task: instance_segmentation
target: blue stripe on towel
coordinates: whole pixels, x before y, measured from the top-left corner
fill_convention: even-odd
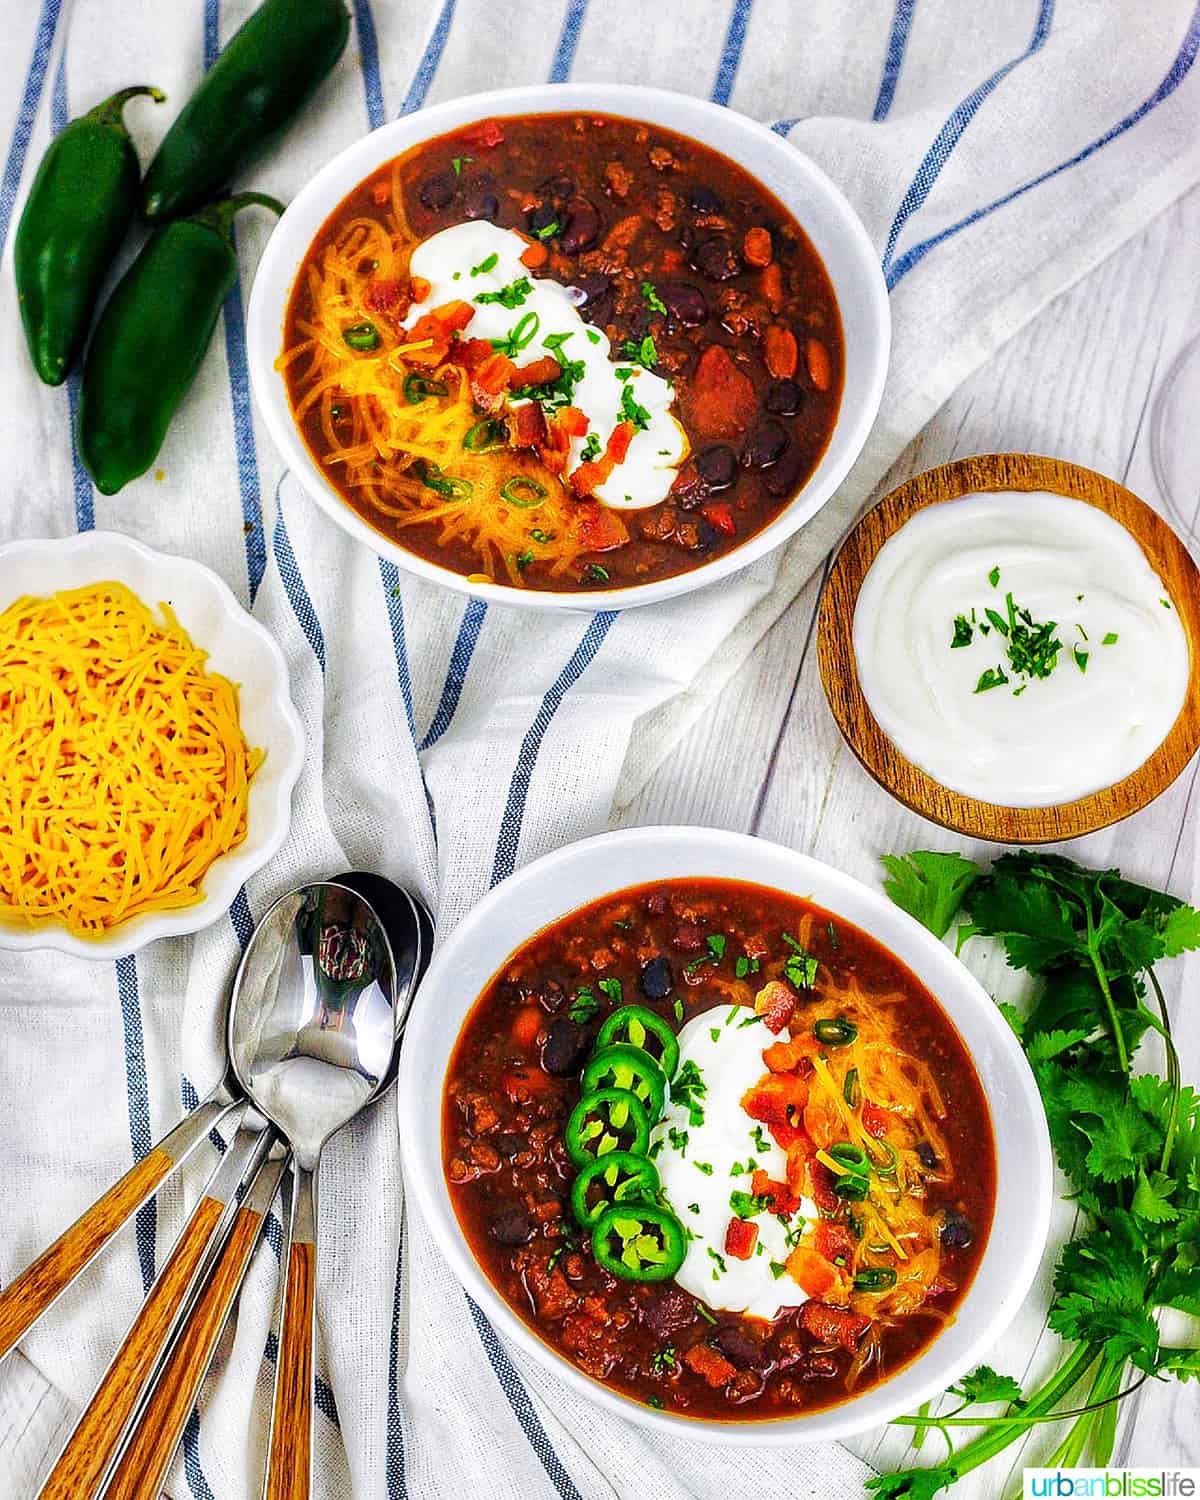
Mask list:
[[[415,738],[415,717],[411,673],[407,650],[403,606],[398,568],[394,563],[379,556],[378,566],[391,633],[398,678],[410,734]]]
[[[884,277],[889,275],[896,244],[906,222],[926,201],[941,171],[981,105],[1007,76],[1021,63],[1041,50],[1049,34],[1054,14],[1054,0],[1039,0],[1038,14],[1029,44],[1023,52],[996,70],[957,105],[939,131],[904,195],[889,231],[883,261]]]
[[[407,115],[422,107],[426,99],[441,59],[455,14],[456,0],[444,0],[443,6],[399,111],[400,115]]]
[[[753,0],[733,0],[733,5],[711,95],[712,101],[727,106],[732,93],[743,50]]]
[[[407,1500],[408,1492],[405,1467],[405,1448],[399,1389],[399,1339],[404,1251],[403,1224],[401,1220],[398,1239],[392,1315],[389,1348],[389,1383],[386,1456],[386,1477],[389,1500]]]
[[[130,1136],[134,1161],[140,1161],[149,1153],[153,1144],[150,1122],[147,1078],[136,961],[131,954],[116,960],[115,968],[122,1021]],[[156,1205],[153,1197],[138,1210],[135,1220],[136,1243],[144,1293],[148,1291],[155,1277]]]
[[[354,0],[353,8],[359,51],[360,65],[363,78],[368,122],[373,130],[384,122],[382,83],[379,60],[377,33],[369,0]]]
[[[251,406],[243,298],[240,277],[234,284],[224,304],[223,319],[232,411],[232,420],[241,504],[249,602],[253,604],[265,570],[266,552],[261,501],[261,487]],[[204,0],[204,68],[210,69],[219,55],[220,0]]]
[[[566,11],[555,54],[548,79],[549,83],[563,83],[569,77],[589,0],[568,0]]]
[[[969,214],[932,237],[915,245],[895,262],[886,276],[890,291],[931,249],[1062,172],[1079,164],[1130,129],[1174,92],[1193,66],[1200,46],[1200,4],[1194,12],[1178,53],[1163,80],[1149,97],[1107,131],[1069,158]]]
[[[491,881],[493,886],[513,872],[515,866],[529,786],[544,737],[566,694],[594,659],[617,617],[616,612],[603,612],[594,615],[567,664],[543,697],[540,707],[522,742],[510,786],[497,844]]]
[[[3,172],[0,176],[0,254],[5,245],[48,69],[61,8],[61,0],[44,0],[35,35],[32,55]]]
[[[231,905],[229,917],[243,955],[249,943],[254,927],[254,922],[249,907],[245,887],[241,886]]]
[[[193,1408],[186,1423],[183,1436],[183,1450],[185,1475],[195,1500],[216,1500],[201,1467],[199,1452],[200,1421],[198,1408]]]
[[[466,607],[452,653],[438,705],[427,733],[418,746],[418,751],[424,751],[436,744],[448,727],[456,711],[466,677],[487,613],[487,604],[474,598]]]
[[[180,1079],[181,1102],[186,1113],[192,1114],[201,1102],[197,1089],[190,1079],[186,1074],[181,1074]],[[227,1144],[215,1127],[208,1133],[208,1139],[217,1152],[222,1157],[227,1149]]]
[[[885,54],[884,65],[872,118],[876,123],[885,120],[890,112],[902,66],[916,0],[896,0],[891,29]]]
[[[297,563],[284,520],[281,498],[277,488],[277,501],[276,518],[273,536],[273,549],[281,581],[296,618],[316,657],[324,675],[326,667],[326,655],[323,631]]]

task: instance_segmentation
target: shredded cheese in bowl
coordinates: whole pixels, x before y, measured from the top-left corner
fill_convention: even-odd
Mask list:
[[[27,927],[59,922],[77,937],[100,936],[139,914],[180,909],[203,900],[203,880],[214,862],[246,838],[248,786],[264,755],[248,747],[240,727],[237,689],[228,679],[205,670],[206,653],[195,646],[165,603],[161,623],[131,589],[117,582],[100,582],[45,597],[21,597],[0,614],[0,922]]]

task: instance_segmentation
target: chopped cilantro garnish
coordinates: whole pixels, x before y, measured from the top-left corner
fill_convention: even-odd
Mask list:
[[[623,387],[620,409],[622,419],[631,422],[637,430],[644,430],[649,427],[651,419],[651,412],[639,403],[634,396],[632,387],[628,384]]]
[[[980,676],[974,690],[976,694],[989,690],[1008,682],[1008,678],[1001,668],[988,668]]]
[[[689,1131],[672,1126],[668,1128],[667,1136],[670,1146],[679,1153],[681,1157],[686,1155],[686,1151],[689,1139]]]
[[[771,1259],[769,1263],[770,1271],[775,1279],[779,1279],[786,1271],[786,1264]]]
[[[579,1024],[584,1023],[592,1018],[601,1007],[601,1003],[590,986],[585,985],[578,988],[568,1012],[569,1018]]]
[[[601,445],[598,435],[594,432],[589,432],[581,452],[581,460],[590,461],[596,459],[601,454]]]
[[[973,628],[969,620],[964,615],[960,614],[955,617],[953,637],[951,643],[951,648],[958,648],[970,645],[973,638]]]
[[[997,587],[1000,579],[1000,570],[999,566],[994,566],[990,571],[988,575],[989,582],[993,588]]]
[[[587,569],[587,576],[593,581],[605,583],[609,581],[611,576],[607,569],[601,565],[596,563],[589,563]]]
[[[812,989],[816,981],[819,965],[818,960],[811,954],[790,933],[784,932],[782,938],[792,951],[783,965],[785,977],[796,987],[802,989]]]
[[[539,240],[545,241],[560,232],[561,226],[558,220],[554,220],[540,228],[534,230],[534,233]]]
[[[1118,633],[1109,631],[1103,638],[1101,644],[1106,646],[1116,644],[1119,638]]]
[[[689,1123],[697,1128],[703,1123],[704,1111],[700,1101],[707,1092],[707,1087],[700,1069],[693,1059],[688,1059],[683,1064],[669,1086],[671,1101],[686,1106],[689,1114]]]
[[[715,1262],[716,1268],[712,1273],[714,1281],[718,1279],[720,1275],[727,1274],[728,1268],[727,1263],[723,1255],[722,1255],[711,1247],[707,1247],[707,1255]]]
[[[647,334],[640,340],[626,339],[619,346],[619,352],[625,360],[638,363],[648,369],[653,369],[658,362],[658,352],[652,335]]]
[[[646,280],[641,283],[641,293],[646,304],[652,311],[666,315],[667,308],[652,282]]]
[[[713,1175],[714,1168],[712,1164],[706,1162],[694,1161],[693,1164],[701,1173],[707,1176]]]
[[[588,340],[593,344],[599,344],[601,335],[594,329],[589,327],[585,330]]]
[[[451,163],[455,176],[460,176],[464,165],[474,162],[474,158],[470,156],[457,156],[452,158]]]
[[[715,1027],[710,1029],[710,1036],[713,1042],[715,1043],[719,1041],[721,1034],[721,1028]]]
[[[493,252],[477,265],[471,268],[470,273],[473,276],[489,272],[498,264],[498,254]],[[483,301],[484,297],[480,297],[477,301]],[[514,287],[520,283],[513,283]],[[521,279],[527,283],[526,278]]]
[[[498,304],[510,310],[520,307],[533,292],[533,286],[527,277],[522,277],[495,292],[483,292],[473,299],[478,304]],[[476,270],[490,269],[485,261]]]
[[[623,1000],[623,987],[621,981],[613,976],[598,980],[598,988],[611,1000],[613,1004],[619,1006]]]

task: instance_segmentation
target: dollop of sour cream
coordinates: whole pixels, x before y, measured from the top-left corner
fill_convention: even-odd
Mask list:
[[[950,789],[1001,805],[1045,808],[1112,786],[1141,766],[1168,734],[1185,700],[1189,676],[1188,641],[1165,589],[1135,540],[1116,520],[1090,504],[1053,494],[994,492],[930,506],[914,515],[881,548],[862,582],[853,623],[853,645],[862,691],[878,723],[906,757]],[[1043,666],[1054,657],[1046,675],[1021,671],[1021,645],[1031,643]],[[1037,627],[1054,623],[1038,645]]]
[[[741,1097],[765,1075],[763,1049],[776,1040],[756,1014],[744,1006],[723,1006],[691,1019],[679,1032],[680,1070],[693,1063],[704,1087],[687,1100],[670,1099],[652,1134],[650,1149],[669,1205],[692,1237],[675,1282],[711,1308],[742,1312],[768,1319],[809,1299],[801,1287],[782,1269],[794,1243],[806,1220],[817,1219],[816,1206],[806,1199],[787,1225],[769,1210],[752,1216],[759,1230],[754,1252],[744,1261],[724,1254],[726,1231],[735,1212],[730,1199],[734,1192],[750,1196],[754,1168],[764,1168],[773,1181],[786,1181],[786,1156],[767,1130],[742,1110]]]
[[[595,498],[613,509],[641,509],[665,501],[688,447],[684,431],[670,411],[675,394],[666,380],[632,361],[615,359],[605,332],[584,322],[567,288],[550,278],[535,278],[519,258],[529,245],[520,235],[482,220],[458,224],[436,233],[418,245],[411,256],[410,273],[431,283],[428,298],[412,307],[404,326],[410,327],[423,313],[455,299],[469,302],[476,311],[463,337],[504,340],[522,325],[531,336],[514,358],[519,367],[551,352],[560,362],[577,361],[584,367],[572,390],[570,404],[584,412],[589,422],[588,436],[572,438],[567,470],[570,474],[582,463],[589,436],[595,434],[601,456],[614,429],[633,407],[646,425],[636,429],[625,458],[594,491]],[[494,296],[514,287],[526,292],[522,300],[510,292],[511,308],[498,301],[479,302],[480,295]]]

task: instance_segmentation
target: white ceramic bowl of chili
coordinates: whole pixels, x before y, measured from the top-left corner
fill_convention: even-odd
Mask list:
[[[865,445],[882,397],[890,348],[890,310],[878,256],[860,220],[844,195],[815,163],[766,126],[728,108],[684,94],[639,85],[570,83],[519,87],[453,99],[383,125],[335,156],[293,199],[272,234],[257,269],[247,315],[249,369],[256,402],[276,446],[311,498],[338,526],[408,572],[457,591],[500,603],[539,609],[614,610],[660,602],[718,582],[782,545],[821,509],[838,488]],[[346,196],[383,164],[427,141],[485,118],[571,112],[610,114],[671,129],[731,158],[772,192],[800,224],[824,264],[836,296],[843,327],[844,379],[841,405],[831,437],[814,471],[773,521],[733,550],[676,576],[620,589],[552,592],[476,582],[391,541],[354,511],[330,482],[311,453],[293,418],[285,380],[276,368],[292,286],[317,232]]]
[[[465,1288],[511,1343],[561,1379],[571,1390],[642,1426],[725,1445],[786,1445],[842,1439],[873,1428],[928,1401],[989,1356],[1033,1285],[1048,1237],[1053,1193],[1053,1165],[1048,1131],[1035,1079],[1010,1027],[984,989],[943,943],[877,891],[805,855],[747,835],[694,827],[649,827],[599,835],[548,854],[499,884],[461,921],[436,955],[417,995],[406,1029],[397,1088],[400,1139],[405,1179],[436,1242]],[[981,1080],[991,1115],[996,1151],[996,1197],[992,1227],[974,1278],[949,1325],[894,1375],[838,1405],[792,1418],[706,1421],[652,1409],[585,1375],[513,1313],[476,1260],[456,1217],[442,1163],[443,1086],[461,1028],[476,999],[512,953],[535,933],[607,894],[652,881],[695,878],[733,878],[791,893],[864,930],[911,970],[933,994],[961,1037]]]

